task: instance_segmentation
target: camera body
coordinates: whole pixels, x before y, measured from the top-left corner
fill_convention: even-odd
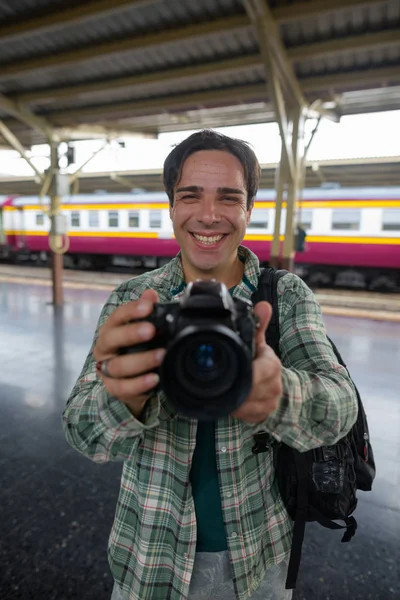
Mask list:
[[[169,401],[181,415],[202,420],[213,420],[229,415],[244,402],[250,391],[252,383],[252,363],[255,353],[255,335],[258,324],[250,302],[231,297],[225,285],[213,280],[189,283],[180,302],[161,304],[155,304],[153,311],[145,320],[152,323],[156,329],[156,336],[148,342],[119,350],[121,354],[137,353],[162,347],[167,351],[162,364],[158,370],[160,378],[159,388],[165,393]]]

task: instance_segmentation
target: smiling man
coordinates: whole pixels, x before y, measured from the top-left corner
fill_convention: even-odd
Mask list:
[[[244,237],[251,213],[253,198],[249,198],[243,168],[238,158],[230,153],[213,150],[203,150],[190,155],[184,163],[179,183],[175,190],[168,191],[171,205],[170,212],[176,238],[181,248],[182,264],[187,282],[206,276],[224,282],[229,287],[239,283],[243,274],[243,262],[239,259],[237,251]]]
[[[123,283],[111,295],[100,316],[93,345],[63,414],[65,435],[72,446],[95,462],[124,461],[119,500],[109,543],[110,566],[115,582],[112,600],[247,600],[288,600],[292,593],[284,589],[293,527],[281,500],[275,478],[273,450],[259,455],[252,454],[253,435],[260,426],[277,442],[281,441],[301,451],[336,442],[349,431],[357,416],[357,396],[345,369],[339,365],[327,339],[319,305],[306,285],[292,273],[280,278],[278,293],[281,362],[265,341],[265,332],[271,316],[271,307],[264,301],[254,307],[260,323],[256,338],[252,388],[245,402],[231,415],[213,422],[185,418],[175,412],[162,392],[153,391],[159,380],[156,370],[163,360],[165,349],[150,350],[133,355],[118,355],[118,349],[152,339],[156,333],[153,324],[127,322],[150,315],[154,302],[179,301],[188,283],[197,279],[215,279],[224,283],[234,297],[248,300],[257,288],[260,271],[258,257],[241,245],[250,217],[258,186],[260,167],[252,149],[245,143],[208,130],[189,136],[171,152],[164,163],[164,185],[170,201],[170,215],[181,252],[162,268]]]

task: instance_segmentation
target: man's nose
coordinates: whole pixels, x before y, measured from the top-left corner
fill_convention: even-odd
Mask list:
[[[218,204],[215,200],[210,198],[206,198],[199,204],[199,208],[197,218],[197,220],[207,226],[220,221],[220,217]]]

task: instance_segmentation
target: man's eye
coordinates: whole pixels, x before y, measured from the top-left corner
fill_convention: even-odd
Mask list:
[[[196,196],[192,194],[193,195],[186,195],[181,198],[183,200],[194,200],[198,198]]]
[[[222,201],[225,201],[229,203],[234,203],[238,202],[239,199],[235,197],[224,197],[223,196]]]

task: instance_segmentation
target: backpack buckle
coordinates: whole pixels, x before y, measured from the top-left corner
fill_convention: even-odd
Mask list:
[[[314,460],[317,462],[329,462],[330,460],[339,459],[341,462],[345,457],[346,453],[344,448],[339,444],[332,446],[324,446],[313,449]]]
[[[269,434],[266,432],[259,432],[253,436],[253,439],[255,443],[253,447],[252,448],[252,453],[255,454],[264,453],[268,451],[269,451],[270,447],[269,441],[270,443]]]

